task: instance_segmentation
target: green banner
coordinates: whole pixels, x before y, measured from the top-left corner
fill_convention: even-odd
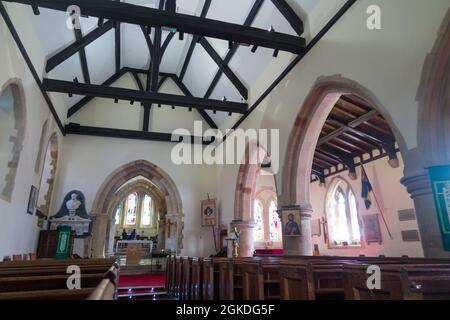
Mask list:
[[[70,251],[71,230],[71,226],[60,226],[58,230],[58,238],[57,243],[56,254],[55,258],[58,259],[66,259],[69,257]]]
[[[441,166],[437,167],[430,167],[429,172],[431,180],[439,224],[440,226],[444,249],[447,251],[450,251],[450,166]]]

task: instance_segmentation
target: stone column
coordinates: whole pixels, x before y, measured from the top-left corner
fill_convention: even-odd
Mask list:
[[[93,219],[92,238],[92,258],[105,258],[105,247],[109,220],[109,216],[105,213],[100,214],[92,214]]]
[[[416,214],[424,255],[427,258],[450,258],[450,253],[444,250],[434,199],[431,183],[427,170],[420,170],[406,175],[402,178],[401,182],[406,188],[414,202],[415,206]]]
[[[240,233],[239,248],[238,252],[240,257],[253,257],[254,253],[253,230],[255,225],[254,221],[233,220],[230,225],[230,232],[233,232],[235,227]]]
[[[283,231],[283,247],[285,256],[289,256],[300,255],[311,256],[313,252],[311,229],[311,224],[312,208],[309,206],[282,206],[278,211],[282,225],[282,229],[287,221],[283,221],[283,211],[288,210],[299,210],[300,212],[301,225],[300,226],[301,236],[285,236]]]

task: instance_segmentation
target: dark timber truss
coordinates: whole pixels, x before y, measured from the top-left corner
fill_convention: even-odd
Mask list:
[[[396,146],[396,142],[395,137],[386,120],[375,110],[362,99],[353,95],[343,95],[333,108],[323,126],[321,134],[316,146],[312,169],[312,181],[318,180],[324,182],[326,177],[348,170],[350,173],[354,173],[356,166],[362,164],[385,157],[389,157],[389,159],[397,159],[398,148]],[[355,159],[359,158],[359,162],[355,164]],[[363,157],[368,154],[368,158]]]
[[[308,45],[302,37],[303,31],[303,22],[285,0],[271,0],[298,35],[283,34],[272,30],[257,29],[251,26],[262,6],[265,0],[255,0],[252,9],[242,25],[219,21],[206,18],[212,0],[206,0],[200,17],[176,13],[176,0],[160,0],[158,10],[113,0],[0,0],[1,13],[7,25],[24,57],[54,117],[63,133],[80,134],[166,141],[171,141],[168,134],[149,132],[151,104],[185,107],[198,112],[211,128],[218,128],[206,111],[244,114],[232,128],[236,129],[293,68],[318,42],[357,0],[348,0],[340,10]],[[80,29],[75,29],[74,33],[75,41],[48,58],[44,71],[49,72],[75,54],[79,55],[84,83],[80,83],[78,78],[71,82],[45,78],[41,80],[32,64],[8,15],[1,3],[5,1],[29,5],[37,16],[40,7],[65,12],[69,6],[75,5],[79,7],[83,16],[98,17],[98,26],[92,31],[84,35]],[[64,128],[46,92],[56,92],[85,96],[69,109],[67,115],[68,119],[84,107],[95,97],[109,98],[113,101],[126,100],[133,104],[138,101],[144,110],[142,129],[134,131],[85,127],[72,123]],[[261,47],[273,49],[275,57],[280,50],[299,55],[251,107],[247,106],[248,87],[228,65],[241,45],[250,46],[255,49]],[[114,30],[115,48],[115,69],[110,77],[100,85],[91,84],[85,48],[111,30]],[[218,66],[218,70],[203,97],[194,97],[185,84],[183,80],[194,50],[197,44],[201,46]],[[133,24],[140,26],[147,44],[150,60],[148,69],[133,69],[123,66],[121,58],[121,27],[122,23]],[[192,40],[179,75],[160,73],[160,64],[164,54],[170,43],[177,33],[181,40],[185,34],[192,34]],[[243,97],[241,102],[209,99],[224,74]],[[206,38],[214,38],[229,41],[229,51],[223,59]],[[138,90],[111,87],[116,81],[128,73],[134,78]],[[183,95],[162,94],[158,91],[169,78],[183,91]],[[162,29],[171,30],[163,42]],[[354,129],[351,123],[340,123],[350,130]],[[146,81],[141,80],[141,74],[145,74]],[[376,142],[377,137],[373,137],[372,143]],[[367,131],[359,134],[366,135]]]

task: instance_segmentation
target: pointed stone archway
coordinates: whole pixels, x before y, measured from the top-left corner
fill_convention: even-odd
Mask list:
[[[181,251],[183,238],[183,211],[181,199],[179,192],[172,178],[162,169],[146,160],[137,160],[122,166],[110,174],[105,180],[96,195],[92,210],[93,222],[92,237],[90,243],[91,257],[105,257],[106,236],[111,218],[110,213],[110,208],[116,199],[117,193],[121,187],[131,180],[137,177],[142,177],[150,181],[160,192],[165,200],[167,212],[165,217],[166,223],[170,232],[166,237],[166,248],[178,253]]]
[[[295,122],[288,141],[283,172],[282,188],[279,202],[280,210],[294,208],[300,210],[302,224],[301,229],[302,235],[298,237],[288,237],[283,239],[283,244],[285,255],[312,255],[311,221],[312,208],[310,202],[310,180],[312,164],[316,146],[323,125],[332,109],[341,96],[352,94],[365,100],[385,118],[394,134],[402,155],[406,148],[406,143],[383,105],[369,90],[353,80],[344,78],[339,75],[318,78],[302,106]]]

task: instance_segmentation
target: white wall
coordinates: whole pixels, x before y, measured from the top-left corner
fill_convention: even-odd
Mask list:
[[[392,120],[405,139],[407,149],[417,148],[417,135],[418,105],[416,97],[422,70],[426,56],[432,49],[439,28],[449,7],[448,0],[425,1],[417,0],[362,0],[357,2],[308,54],[254,111],[242,124],[241,128],[278,128],[280,132],[280,171],[275,175],[278,194],[283,193],[281,179],[288,139],[296,118],[305,99],[319,77],[337,75],[356,81],[371,91],[381,102],[385,109],[383,113],[384,117]],[[227,165],[218,169],[218,187],[224,222],[229,223],[234,219],[234,194],[239,165]],[[250,104],[255,101],[270,84],[274,73],[280,73],[283,63],[294,58],[289,54],[280,54],[267,69],[250,91]],[[382,13],[382,30],[371,31],[366,28],[366,9],[373,4],[380,5]]]
[[[86,207],[88,212],[92,209],[92,205],[97,192],[108,175],[121,166],[135,160],[144,159],[158,166],[167,173],[174,181],[180,193],[184,212],[184,225],[183,254],[190,255],[208,255],[215,252],[211,228],[201,228],[200,200],[207,198],[207,192],[213,198],[217,197],[215,190],[215,168],[203,165],[179,166],[173,164],[170,157],[172,148],[175,144],[164,142],[139,141],[120,139],[82,136],[66,136],[65,141],[65,147],[60,159],[60,172],[57,178],[54,208],[53,213],[60,206],[66,193],[73,189],[77,189],[83,192],[86,198]]]
[[[380,215],[379,220],[382,237],[382,244],[374,243],[366,244],[363,239],[363,244],[362,248],[349,249],[329,249],[327,244],[325,244],[322,229],[322,236],[313,236],[313,243],[319,245],[320,255],[358,256],[362,254],[368,256],[376,256],[380,255],[391,256],[396,256],[407,255],[413,257],[423,257],[423,250],[420,242],[405,242],[402,240],[401,231],[406,230],[418,230],[417,221],[399,221],[398,216],[398,211],[406,209],[414,209],[414,203],[410,198],[404,186],[399,183],[403,173],[403,165],[402,161],[399,168],[393,168],[388,165],[386,157],[364,165],[364,167],[373,189],[372,202],[370,209],[366,209],[364,201],[361,197],[361,168],[357,166],[357,172],[358,178],[352,181],[348,176],[348,171],[332,176],[326,179],[325,186],[319,186],[318,182],[311,183],[311,203],[313,210],[312,219],[321,219],[327,215],[325,210],[328,188],[335,177],[341,177],[350,184],[357,200],[358,210],[360,217],[367,215],[380,213],[375,197],[383,211],[387,224],[392,235],[391,239]]]
[[[48,108],[38,88],[6,26],[4,20],[0,18],[0,88],[10,79],[19,78],[22,82],[25,95],[26,121],[26,129],[15,181],[15,185],[10,202],[0,199],[0,259],[7,255],[18,254],[23,254],[36,251],[37,240],[38,236],[37,217],[27,214],[27,204],[31,185],[39,187],[40,176],[34,172],[34,168],[39,146],[39,142],[43,123],[49,116]],[[33,29],[29,27],[29,22],[23,18],[21,8],[10,12],[14,17],[14,22],[24,42],[33,43]],[[50,123],[51,132],[58,130],[53,119]],[[37,44],[32,51],[39,56],[40,48]]]

